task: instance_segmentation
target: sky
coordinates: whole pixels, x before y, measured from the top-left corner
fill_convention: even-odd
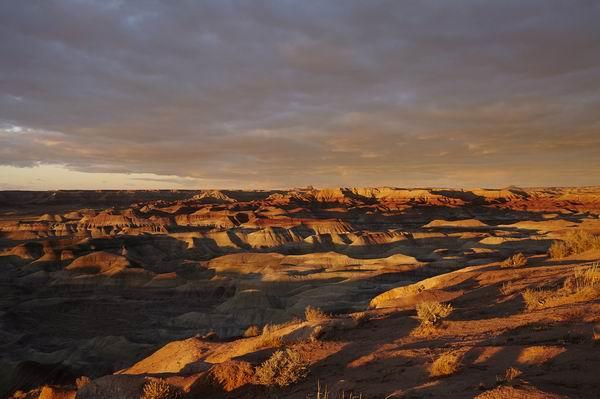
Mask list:
[[[483,1],[377,0],[177,1],[5,0],[0,2],[0,189],[217,188],[265,189],[316,186],[476,187],[600,185],[600,2],[591,0],[523,0]]]

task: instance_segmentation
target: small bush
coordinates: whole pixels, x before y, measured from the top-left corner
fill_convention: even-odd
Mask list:
[[[460,364],[461,358],[458,354],[452,352],[448,352],[443,354],[434,361],[431,367],[430,372],[430,377],[442,377],[449,376],[455,373],[458,369]]]
[[[256,377],[259,384],[270,386],[275,386],[282,387],[290,385],[305,377],[308,373],[308,363],[304,361],[303,356],[297,351],[289,348],[284,350],[279,350],[273,353],[273,355],[256,369]]]
[[[258,326],[256,325],[250,325],[245,331],[243,335],[246,338],[251,337],[255,337],[259,335],[260,335],[260,330]]]
[[[160,379],[151,379],[146,382],[143,388],[143,393],[140,399],[178,399],[182,397],[182,392],[177,388]]]
[[[526,256],[522,253],[518,253],[503,261],[500,266],[503,268],[507,268],[522,267],[526,266],[528,261]]]
[[[416,305],[417,316],[420,321],[422,325],[431,325],[435,324],[442,319],[445,318],[452,312],[453,308],[450,304],[444,304],[437,302],[429,301],[421,302]]]
[[[573,254],[578,254],[593,249],[600,249],[600,237],[586,230],[577,229],[568,232],[565,236],[562,241],[554,241],[549,250],[549,255],[553,258],[563,258]]]
[[[314,308],[310,305],[305,308],[305,317],[306,321],[311,322],[323,320],[329,317],[328,316],[328,315],[318,308]]]

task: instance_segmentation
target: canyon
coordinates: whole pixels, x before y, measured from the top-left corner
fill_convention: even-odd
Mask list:
[[[600,309],[597,297],[554,309],[544,307],[529,313],[523,311],[522,291],[560,285],[574,271],[599,261],[600,251],[592,249],[556,260],[547,254],[552,243],[577,230],[600,234],[600,187],[471,189],[337,188],[323,189],[305,188],[263,191],[224,190],[0,191],[0,349],[1,355],[0,395],[25,398],[52,397],[105,398],[120,389],[123,398],[137,398],[147,378],[160,377],[179,387],[186,397],[310,397],[321,382],[331,389],[365,393],[362,397],[475,397],[592,397],[600,391],[592,370],[600,365],[598,347],[591,344]],[[267,391],[253,380],[253,368],[268,359],[281,343],[304,353],[310,364],[309,377],[294,386]],[[432,355],[452,346],[469,365],[461,377],[450,377],[442,388],[423,373]],[[423,301],[451,302],[455,309],[448,323],[424,335],[415,333],[414,305]],[[529,382],[517,386],[496,384],[496,375],[519,360]],[[260,337],[245,333],[251,327],[276,326],[279,345],[261,347]],[[527,268],[501,268],[501,262],[519,252],[528,260]],[[307,320],[306,308],[318,309],[328,316],[320,320]],[[542,375],[532,370],[557,358],[557,363]],[[76,380],[84,376],[91,381],[79,389]],[[494,366],[485,363],[495,357]]]

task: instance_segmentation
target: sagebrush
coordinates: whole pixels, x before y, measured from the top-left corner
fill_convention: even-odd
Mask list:
[[[159,379],[150,379],[144,384],[143,391],[142,395],[140,399],[177,399],[182,398],[182,393],[179,388],[175,387],[163,380]]]
[[[290,385],[304,378],[308,373],[308,364],[304,359],[301,353],[291,348],[286,348],[288,349],[275,351],[271,357],[256,368],[256,378],[258,383],[264,385],[282,387]]]
[[[453,311],[453,307],[449,304],[445,304],[438,302],[430,301],[426,301],[417,304],[416,306],[417,316],[420,321],[422,325],[432,325],[438,323],[442,319],[447,317]]]
[[[452,352],[446,352],[437,358],[433,363],[430,370],[430,377],[442,377],[449,376],[455,373],[458,369],[460,365],[461,357],[459,354]]]

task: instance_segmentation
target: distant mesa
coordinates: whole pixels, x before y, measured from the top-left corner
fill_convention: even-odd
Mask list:
[[[457,220],[453,221],[443,220],[434,220],[423,226],[425,228],[489,228],[490,226],[476,219],[467,219],[463,220]]]
[[[224,204],[236,202],[236,201],[222,192],[217,190],[206,190],[202,192],[193,196],[192,200],[198,201],[204,203],[213,203],[217,204],[220,203]]]

